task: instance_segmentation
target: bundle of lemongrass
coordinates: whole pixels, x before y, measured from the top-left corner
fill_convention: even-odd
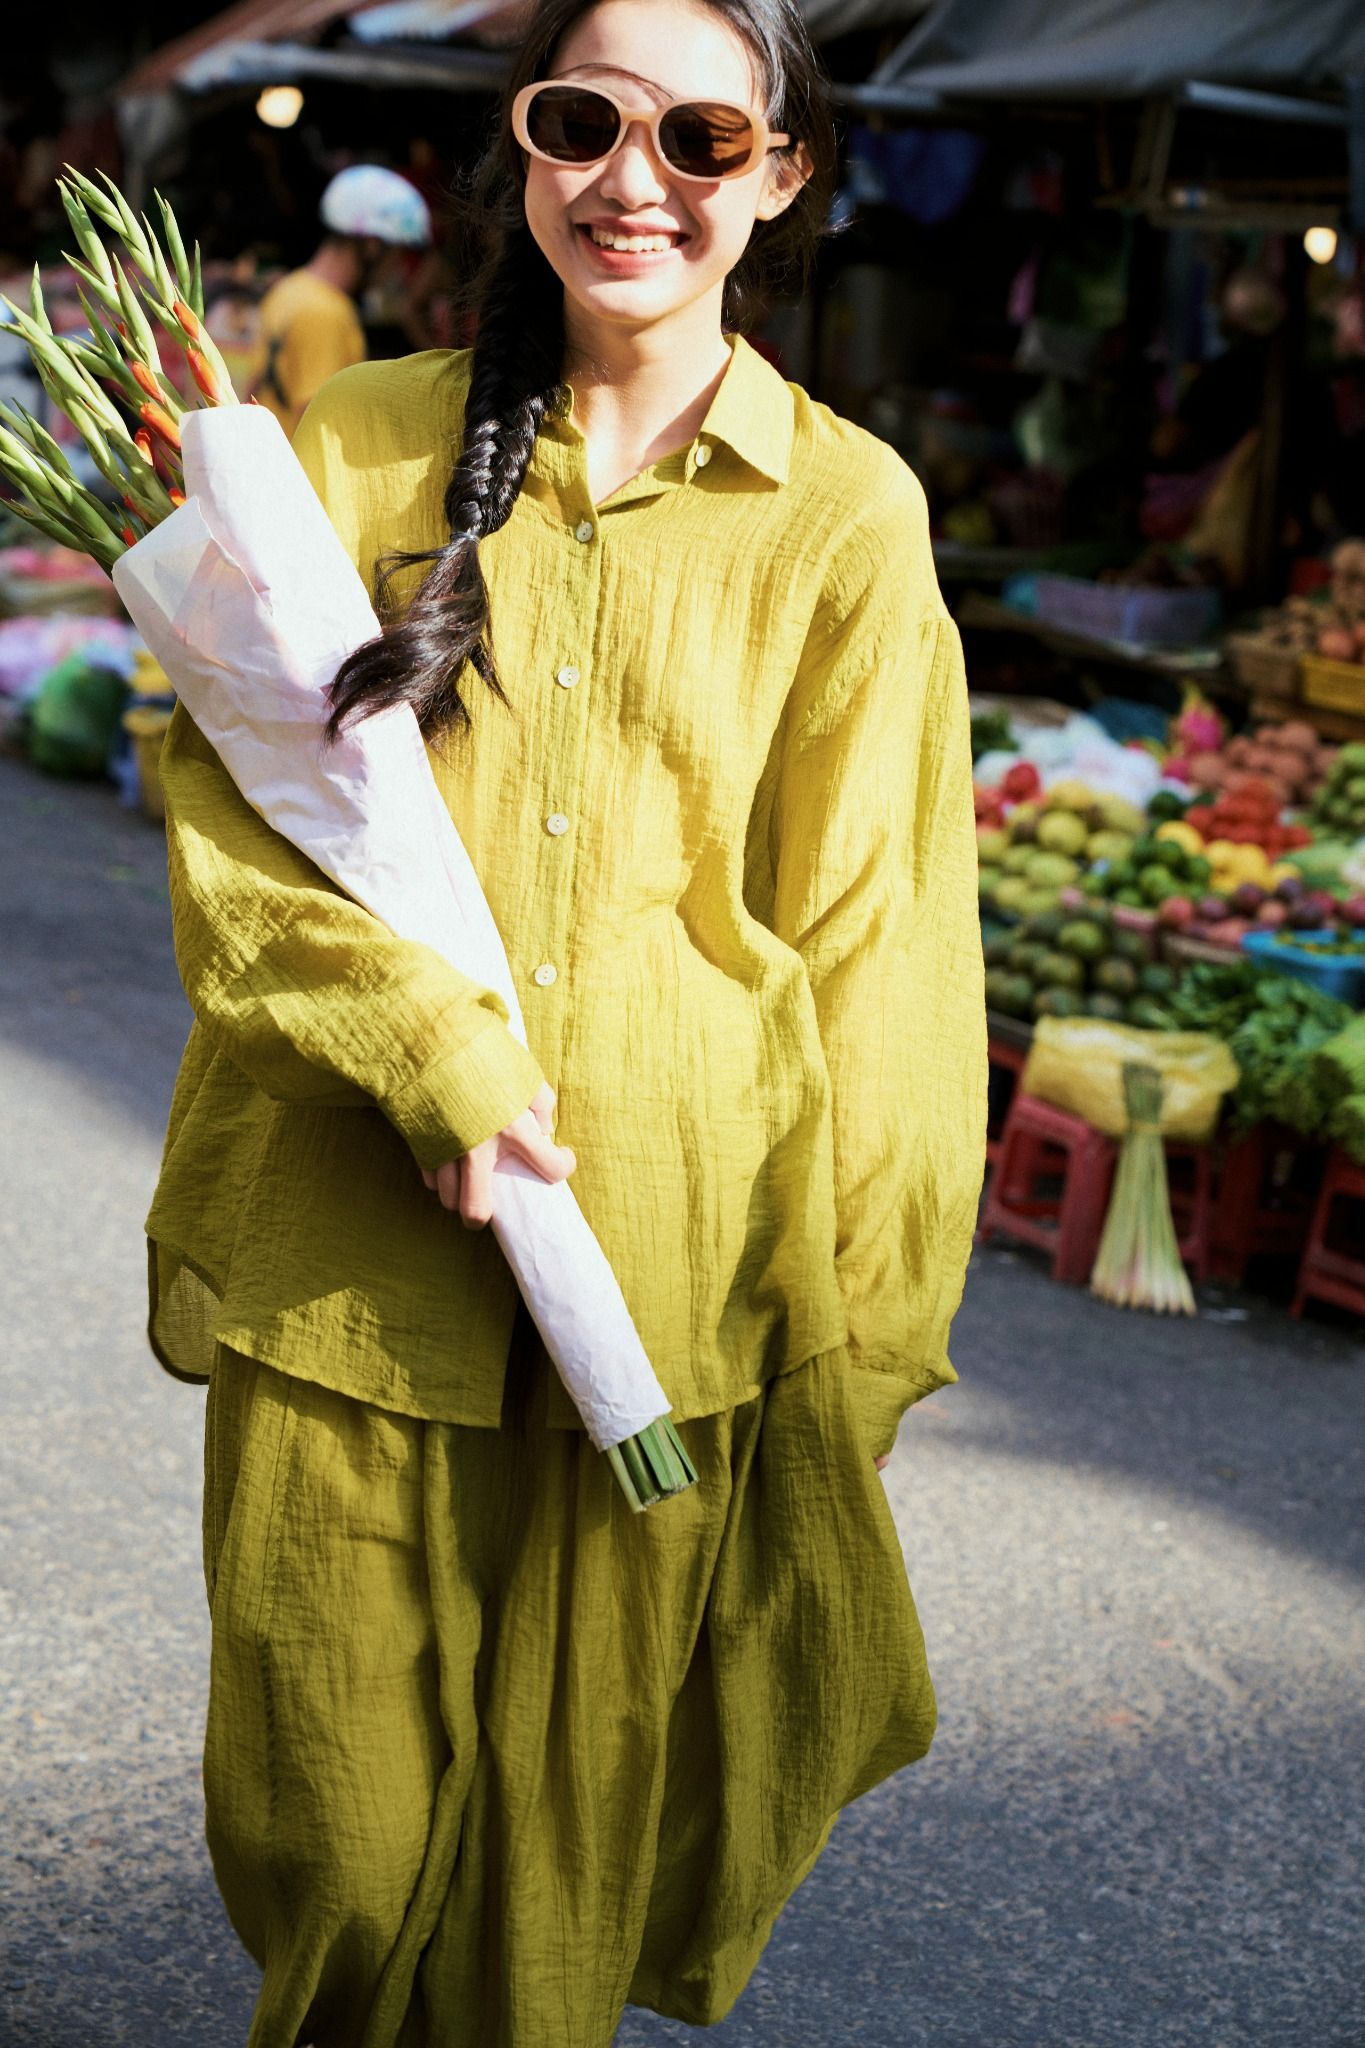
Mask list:
[[[29,312],[4,301],[53,403],[76,427],[115,503],[82,484],[54,437],[25,410],[0,407],[0,475],[18,495],[9,507],[47,537],[89,554],[114,576],[120,595],[248,801],[337,881],[395,929],[420,936],[502,993],[514,1030],[525,1036],[507,957],[481,888],[433,780],[415,720],[370,720],[327,749],[328,689],[342,659],[380,629],[366,593],[272,418],[253,406],[219,414],[237,402],[224,364],[204,326],[199,250],[189,260],[171,208],[157,195],[165,242],[106,177],[104,190],[70,170],[58,187],[81,257],[69,256],[90,331],[85,338],[54,333],[35,270]],[[503,1175],[493,1229],[592,1440],[604,1452],[632,1510],[640,1511],[687,1489],[697,1477],[605,1256],[567,1186]],[[187,408],[165,370],[156,328],[183,353],[202,404]],[[400,839],[412,819],[427,821],[397,860],[376,862],[376,846]],[[279,577],[302,552],[310,574]],[[125,261],[109,252],[95,223],[122,245]]]
[[[87,337],[54,333],[35,267],[28,311],[4,301],[51,402],[73,423],[116,501],[111,505],[80,482],[55,438],[24,409],[0,406],[0,473],[18,495],[10,508],[49,538],[89,554],[106,569],[184,499],[179,425],[185,404],[165,372],[156,330],[184,352],[192,379],[207,405],[236,403],[226,368],[205,327],[199,249],[189,259],[171,208],[157,195],[165,247],[146,216],[138,217],[110,180],[104,190],[69,168],[58,189],[81,256],[67,255],[90,331]],[[113,234],[136,270],[136,283],[105,245],[95,222]]]
[[[1193,1292],[1179,1253],[1173,1220],[1161,1123],[1163,1086],[1159,1070],[1138,1062],[1124,1062],[1122,1073],[1128,1128],[1121,1145],[1110,1204],[1090,1282],[1091,1293],[1115,1306],[1151,1309],[1159,1313],[1196,1314]]]

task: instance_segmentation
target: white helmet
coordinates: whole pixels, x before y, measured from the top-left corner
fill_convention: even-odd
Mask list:
[[[373,238],[396,246],[427,247],[433,239],[431,216],[425,200],[409,180],[388,168],[367,164],[348,167],[332,178],[322,197],[320,211],[323,223],[336,234],[360,238]]]

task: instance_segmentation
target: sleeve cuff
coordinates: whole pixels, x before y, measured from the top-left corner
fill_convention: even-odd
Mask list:
[[[545,1079],[536,1060],[499,1019],[490,1019],[490,1023],[465,1045],[432,1061],[418,1076],[379,1105],[404,1138],[420,1166],[433,1169],[491,1137],[527,1108]]]
[[[877,1457],[890,1453],[895,1445],[900,1423],[907,1408],[941,1386],[956,1382],[957,1375],[945,1356],[938,1366],[900,1371],[892,1371],[856,1364],[850,1365],[855,1404],[872,1456]]]

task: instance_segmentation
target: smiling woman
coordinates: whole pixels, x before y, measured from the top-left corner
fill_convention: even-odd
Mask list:
[[[386,622],[333,685],[333,728],[408,703],[507,945],[530,1047],[517,1043],[492,992],[385,935],[255,816],[181,710],[163,753],[178,954],[196,1012],[153,1215],[156,1333],[169,1364],[210,1375],[204,1538],[214,1632],[205,1777],[210,1845],[229,1912],[264,1973],[250,2048],[608,2048],[627,2001],[704,2026],[730,2009],[842,1806],[929,1748],[936,1707],[898,1538],[877,1476],[907,1407],[944,1384],[985,1153],[985,1033],[967,706],[958,641],[935,585],[922,492],[894,452],[787,385],[741,335],[767,292],[798,284],[828,215],[835,152],[828,101],[794,0],[539,0],[479,190],[490,241],[474,348],[346,371],[314,400],[294,445]],[[700,1484],[634,1517],[578,1425],[486,1230],[500,1168],[571,1178],[665,1388]]]

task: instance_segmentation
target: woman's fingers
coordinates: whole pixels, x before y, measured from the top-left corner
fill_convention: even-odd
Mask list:
[[[468,1229],[484,1228],[491,1220],[493,1212],[493,1171],[498,1149],[497,1140],[492,1139],[475,1146],[463,1157],[458,1209],[462,1221]]]
[[[576,1160],[572,1150],[555,1144],[551,1135],[555,1097],[548,1086],[540,1091],[530,1107],[494,1138],[481,1142],[460,1158],[443,1163],[437,1170],[421,1169],[425,1186],[437,1193],[445,1209],[458,1214],[468,1229],[484,1228],[492,1219],[494,1203],[494,1169],[503,1151],[515,1154],[549,1182],[565,1181],[575,1170]]]
[[[876,1470],[880,1472],[888,1466],[891,1460],[891,1454],[889,1453],[874,1458],[874,1465]]]
[[[569,1148],[560,1146],[542,1132],[531,1109],[515,1119],[501,1134],[504,1147],[529,1164],[547,1181],[558,1182],[567,1179],[576,1168],[576,1157]]]

